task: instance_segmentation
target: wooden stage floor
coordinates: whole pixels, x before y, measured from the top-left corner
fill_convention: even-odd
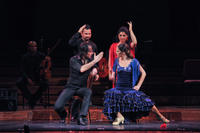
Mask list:
[[[171,132],[169,133],[190,132],[200,132],[200,107],[158,107],[161,113],[163,113],[171,122],[165,125],[160,121],[156,119],[153,113],[150,113],[150,115],[139,120],[138,123],[130,123],[122,125],[116,126],[112,126],[111,122],[105,118],[105,117],[102,113],[102,107],[94,106],[96,107],[90,107],[89,111],[91,118],[91,122],[86,126],[81,126],[76,124],[76,122],[67,122],[64,124],[59,123],[59,118],[55,112],[52,107],[45,108],[41,107],[36,107],[33,111],[27,108],[23,109],[19,107],[17,111],[0,111],[0,132],[16,132],[23,133],[21,132],[29,133],[27,132],[36,133],[48,133],[46,132],[55,133],[63,132],[70,133],[104,133],[102,132],[109,133],[114,133],[120,132],[129,133],[133,132],[157,133],[163,132],[166,133]]]
[[[173,121],[171,123],[167,124],[166,123],[166,127],[162,127],[160,126],[164,123],[159,122],[141,123],[137,123],[139,124],[133,123],[116,126],[112,126],[111,123],[103,122],[98,122],[92,123],[86,126],[82,126],[78,125],[75,123],[66,124],[62,124],[57,121],[0,121],[0,132],[43,132],[41,133],[48,132],[54,133],[59,132],[66,132],[73,133],[79,132],[83,133],[90,132],[90,133],[111,132],[115,133],[120,132],[128,133],[133,131],[136,132],[165,132],[200,132],[200,120],[199,122],[187,121],[181,121],[177,122]]]

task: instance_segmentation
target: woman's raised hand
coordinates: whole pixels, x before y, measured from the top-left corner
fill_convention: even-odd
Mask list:
[[[129,25],[129,31],[132,30],[132,22],[130,21],[126,23]]]

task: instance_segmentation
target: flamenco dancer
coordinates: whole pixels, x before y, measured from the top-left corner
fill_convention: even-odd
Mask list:
[[[114,65],[113,66],[112,78],[116,83],[115,88],[112,88],[106,91],[105,90],[104,101],[104,109],[103,111],[104,115],[108,117],[108,119],[113,121],[112,124],[115,125],[123,124],[125,120],[133,120],[141,118],[142,116],[146,116],[149,115],[149,112],[152,111],[157,115],[159,119],[166,123],[169,123],[170,121],[162,115],[152,101],[146,94],[139,90],[145,78],[146,74],[145,70],[143,69],[138,60],[131,55],[129,45],[125,43],[124,44],[120,44],[117,48],[116,52],[118,57],[115,61]]]

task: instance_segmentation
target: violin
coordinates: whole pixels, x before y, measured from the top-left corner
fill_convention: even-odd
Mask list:
[[[41,68],[40,71],[40,76],[42,76],[46,79],[49,80],[51,77],[51,67],[52,65],[51,60],[51,56],[50,58],[49,53],[50,49],[48,47],[48,53],[46,57],[45,55],[45,59],[41,62],[40,67]]]
[[[51,57],[49,56],[52,52],[58,45],[61,41],[63,39],[59,38],[56,43],[51,49],[50,51],[50,48],[48,48],[47,55],[46,54],[45,59],[41,62],[40,67],[41,68],[40,72],[40,76],[42,76],[46,79],[48,80],[52,77],[51,70],[52,63],[51,62]]]
[[[87,88],[90,88],[91,89],[95,78],[96,77],[91,74],[89,74],[87,81]]]

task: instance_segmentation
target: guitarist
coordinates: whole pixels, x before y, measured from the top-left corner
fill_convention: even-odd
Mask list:
[[[74,52],[73,50],[74,55],[77,55],[75,54],[80,53],[80,45],[84,42],[88,42],[85,44],[90,43],[92,46],[92,51],[97,54],[98,54],[97,49],[97,47],[95,43],[90,40],[92,36],[92,31],[90,25],[86,24],[85,24],[79,28],[78,32],[74,34],[71,38],[68,43],[69,45],[69,46],[73,47]],[[76,121],[77,117],[78,119],[79,113],[79,109],[81,105],[81,103],[80,99],[77,99],[72,102],[71,110],[72,114],[71,122],[72,121]],[[88,80],[88,87],[91,87],[91,81],[92,80]],[[99,75],[97,73],[96,77],[98,80]],[[98,68],[97,64],[96,63],[95,67]],[[89,78],[90,79],[90,75]],[[91,79],[93,79],[92,77]]]
[[[27,45],[27,53],[23,55],[22,59],[21,60],[20,69],[21,75],[17,81],[16,83],[17,87],[21,90],[22,94],[28,101],[29,106],[33,109],[36,103],[39,99],[44,91],[48,88],[48,82],[44,76],[40,74],[40,70],[42,61],[46,58],[45,54],[38,51],[37,49],[37,45],[36,41],[29,41]],[[30,87],[34,85],[39,85],[39,87],[36,92],[32,94],[28,87]]]

